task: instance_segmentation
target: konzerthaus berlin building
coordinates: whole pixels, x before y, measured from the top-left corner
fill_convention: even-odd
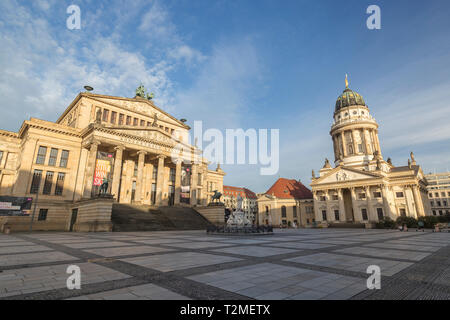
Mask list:
[[[319,177],[315,177],[314,170],[311,185],[314,197],[314,205],[316,221],[326,223],[362,223],[370,225],[384,217],[389,217],[394,220],[400,216],[408,216],[416,218],[430,214],[431,210],[427,195],[427,181],[420,166],[417,165],[412,152],[407,166],[395,167],[389,158],[385,161],[382,155],[378,134],[378,124],[372,116],[362,96],[348,88],[348,83],[346,79],[346,88],[342,94],[337,100],[330,133],[333,142],[335,161],[335,168],[326,160]]]
[[[151,100],[139,97],[125,98],[83,92],[79,94],[54,123],[34,118],[24,122],[18,132],[0,131],[0,196],[28,197],[33,199],[33,206],[30,211],[36,212],[34,229],[51,230],[69,230],[75,212],[78,216],[75,228],[79,230],[93,230],[87,225],[96,219],[96,224],[109,224],[96,216],[101,211],[102,199],[98,197],[102,183],[108,181],[108,191],[118,203],[135,203],[159,206],[183,205],[188,206],[207,205],[214,190],[223,191],[223,171],[219,168],[215,171],[209,170],[207,160],[201,157],[201,151],[188,143],[189,126],[157,107]],[[173,158],[174,149],[183,151]],[[96,226],[95,230],[109,229]],[[10,222],[16,217],[10,217]]]

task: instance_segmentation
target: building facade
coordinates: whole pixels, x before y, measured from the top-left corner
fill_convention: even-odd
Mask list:
[[[310,190],[299,181],[292,179],[279,178],[267,192],[258,196],[258,221],[259,225],[271,225],[277,227],[304,227],[311,226],[315,221],[313,195]]]
[[[135,203],[159,206],[184,205],[189,206],[199,206],[207,204],[214,190],[223,191],[223,178],[225,174],[219,167],[215,170],[208,170],[208,161],[201,156],[201,151],[188,143],[189,126],[157,107],[151,100],[139,97],[131,98],[116,97],[84,92],[78,95],[62,114],[55,123],[34,118],[23,122],[19,132],[0,131],[0,196],[30,197],[36,205],[36,227],[48,230],[68,230],[73,223],[73,216],[81,202],[97,197],[104,182],[108,183],[107,193],[111,194],[117,203]]]
[[[237,200],[239,195],[242,199],[242,211],[245,213],[246,217],[249,221],[256,222],[257,212],[258,214],[257,198],[256,194],[252,191],[246,188],[235,187],[231,186],[226,186],[226,184],[223,188],[223,200],[225,207],[231,211],[235,210],[237,207]]]
[[[450,214],[450,172],[445,172],[443,173],[427,174],[426,178],[428,182],[428,197],[430,201],[431,211],[432,215],[437,216],[441,216],[445,215]]]
[[[343,93],[337,98],[330,134],[332,138],[334,149],[334,168],[327,159],[317,178],[313,170],[311,186],[314,196],[314,204],[316,221],[326,224],[333,223],[357,223],[372,224],[387,216],[394,220],[400,216],[408,216],[416,218],[430,214],[431,210],[427,194],[427,181],[420,166],[418,166],[412,152],[408,161],[408,165],[397,167],[393,165],[391,159],[384,160],[378,135],[378,125],[376,121],[371,115],[369,109],[361,95],[354,91],[350,90],[346,78],[346,87]]]

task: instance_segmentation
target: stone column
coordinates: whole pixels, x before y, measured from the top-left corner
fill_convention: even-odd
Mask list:
[[[374,220],[374,215],[372,205],[372,196],[370,190],[370,186],[366,186],[365,188],[367,203],[367,208],[368,220],[371,221],[377,220],[375,218]]]
[[[380,157],[381,155],[382,157],[380,144],[378,136],[378,131],[376,131],[374,132],[375,140],[377,145],[377,149],[379,153]]]
[[[114,169],[111,189],[111,193],[116,199],[118,203],[119,201],[119,197],[118,199],[120,182],[121,177],[122,165],[124,147],[122,146],[116,146],[115,149]]]
[[[345,138],[345,133],[343,130],[341,133],[342,144],[343,150],[343,157],[346,157],[348,155],[347,150],[347,148]]]
[[[142,201],[143,179],[143,172],[145,160],[145,155],[146,157],[147,152],[143,151],[139,151],[138,154],[138,169],[136,183],[136,188],[135,201],[140,203]]]
[[[365,142],[366,154],[369,155],[373,153],[373,151],[370,144],[370,140],[369,131],[366,129],[364,129],[364,138]]]
[[[330,210],[330,197],[329,190],[325,190],[324,192],[326,203],[325,202],[327,214],[327,220],[330,221],[334,221],[334,215]]]
[[[345,207],[343,196],[343,190],[341,189],[337,189],[338,193],[339,207],[340,219],[342,222],[346,222],[346,218]]]
[[[182,161],[183,160],[180,159],[176,160],[175,182],[175,191],[174,198],[175,196],[174,203],[175,205],[179,205],[180,204],[181,186],[181,171]]]
[[[416,218],[420,217],[425,215],[425,213],[422,201],[421,200],[419,189],[419,187],[417,186],[412,186],[411,188],[412,190],[415,204],[416,212]]]
[[[361,214],[362,213],[358,212],[357,202],[356,189],[357,188],[353,187],[349,189],[351,190],[352,203],[353,215],[354,222],[361,222]]]
[[[101,143],[97,141],[92,141],[90,146],[90,150],[89,152],[87,165],[85,171],[85,185],[83,195],[84,198],[91,198],[92,187],[95,168],[95,164],[97,156],[98,147]]]
[[[164,181],[164,161],[165,157],[166,156],[160,155],[156,158],[158,158],[157,178],[156,187],[156,205],[162,205],[162,201]]]
[[[355,134],[356,130],[353,130],[351,131],[353,144],[354,153],[355,155],[359,153],[359,151],[357,147],[356,135]]]
[[[386,188],[383,184],[381,187],[381,188],[383,200],[384,207],[385,213],[384,211],[384,216],[387,216],[391,218],[391,219],[393,218],[392,215],[390,206],[387,194]]]
[[[198,175],[197,177],[198,169],[198,165],[194,164],[192,164],[191,169],[191,191],[190,204],[193,205],[197,205],[197,181]]]

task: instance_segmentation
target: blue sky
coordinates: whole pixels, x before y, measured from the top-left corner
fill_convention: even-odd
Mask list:
[[[300,179],[308,186],[312,169],[319,170],[325,158],[334,159],[329,133],[335,101],[344,88],[344,76],[348,72],[351,88],[363,95],[372,113],[380,125],[380,140],[384,157],[391,157],[395,165],[406,165],[410,150],[426,172],[450,169],[450,1],[364,1],[360,0],[332,1],[274,1],[262,0],[208,1],[204,0],[102,1],[97,0],[75,1],[49,0],[22,1],[2,0],[0,6],[0,104],[2,112],[0,128],[16,132],[23,121],[31,116],[54,121],[86,84],[92,85],[97,93],[132,97],[140,82],[156,93],[155,103],[178,118],[187,118],[190,125],[195,120],[204,120],[204,128],[280,128],[280,170],[276,176],[259,176],[259,166],[242,165],[224,166],[226,184],[248,187],[256,192],[266,191],[279,176]],[[366,26],[366,8],[373,3],[381,7],[381,30],[368,30]],[[67,7],[76,3],[81,9],[82,30],[66,29]]]

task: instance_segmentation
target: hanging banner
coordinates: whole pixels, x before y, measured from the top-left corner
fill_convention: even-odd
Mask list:
[[[103,152],[98,152],[95,169],[93,185],[96,186],[101,186],[103,182],[104,178],[111,180],[111,174],[113,155],[109,153]]]

